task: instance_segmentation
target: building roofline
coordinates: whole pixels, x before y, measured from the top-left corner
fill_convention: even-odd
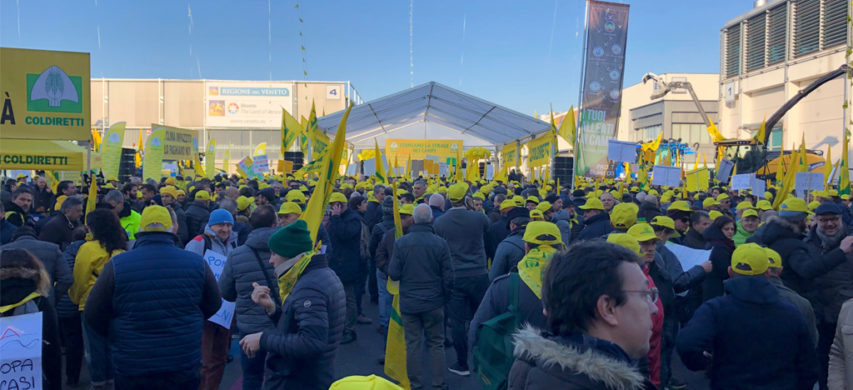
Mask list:
[[[771,8],[775,8],[777,6],[785,6],[788,0],[769,0],[766,4],[756,8],[754,8],[732,19],[725,23],[721,31],[726,29],[743,21],[766,11]]]
[[[295,84],[336,83],[348,83],[349,81],[317,80],[312,80],[308,81],[302,80],[239,80],[217,79],[188,79],[166,78],[128,78],[106,77],[90,77],[90,80],[123,81],[171,81],[194,82],[240,82],[263,83],[291,83]]]

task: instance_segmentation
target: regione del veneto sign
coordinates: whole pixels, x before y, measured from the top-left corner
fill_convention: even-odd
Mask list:
[[[0,48],[0,94],[2,94],[2,112],[0,112],[0,139],[85,140],[90,138],[91,117],[90,100],[90,54],[84,53],[5,48]]]

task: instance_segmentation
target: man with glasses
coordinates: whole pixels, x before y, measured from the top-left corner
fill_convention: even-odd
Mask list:
[[[685,235],[689,227],[690,215],[692,211],[687,201],[680,200],[672,203],[667,210],[667,216],[672,219],[674,223],[673,227],[674,231],[669,240],[672,242],[679,244],[683,244],[684,235]]]
[[[728,272],[731,278],[725,284],[726,295],[714,298],[702,304],[686,327],[682,329],[677,338],[677,350],[685,366],[692,370],[707,370],[712,389],[762,388],[773,389],[811,389],[817,379],[817,363],[814,346],[805,318],[797,308],[781,299],[777,290],[764,275],[769,266],[769,256],[765,248],[753,243],[740,245],[734,252]]]

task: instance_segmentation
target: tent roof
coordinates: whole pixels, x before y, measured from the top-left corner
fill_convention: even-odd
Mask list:
[[[481,140],[485,143],[498,146],[540,134],[549,129],[550,124],[499,105],[467,94],[436,82],[429,82],[424,84],[353,107],[347,123],[347,141],[357,146],[372,147],[374,138],[384,138],[391,133],[413,127],[417,123],[423,123],[424,138],[446,138],[427,130],[441,128],[456,133],[455,137],[466,139],[472,137]],[[318,118],[318,126],[327,133],[334,133],[343,115],[343,111]]]

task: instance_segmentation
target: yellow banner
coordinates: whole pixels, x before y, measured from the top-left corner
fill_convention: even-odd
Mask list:
[[[166,126],[155,124],[151,124],[152,133],[157,130],[164,129],[163,144],[163,160],[194,160],[193,156],[198,154],[198,147],[199,143],[198,138],[197,131]]]
[[[709,188],[710,175],[710,171],[706,168],[701,168],[703,169],[694,170],[686,173],[686,187],[687,191],[693,192],[702,191],[707,191]]]
[[[407,161],[410,156],[412,160],[421,160],[426,159],[427,155],[438,156],[443,160],[457,157],[457,151],[461,150],[463,146],[462,140],[441,140],[419,139],[386,139],[385,150],[386,157],[390,162],[395,156],[401,161]]]
[[[0,48],[0,92],[3,98],[2,115],[0,115],[0,139],[86,140],[90,138],[91,113],[90,104],[90,55],[86,53]]]
[[[208,142],[207,148],[207,152],[205,156],[205,166],[204,170],[208,179],[213,179],[216,173],[215,168],[215,160],[216,142],[216,138],[211,138]]]
[[[147,144],[145,148],[145,152],[143,164],[143,178],[147,180],[148,178],[159,180],[162,175],[162,164],[164,157],[164,141],[166,129],[164,128],[160,128],[152,131],[147,140]]]
[[[106,132],[103,138],[100,151],[102,160],[102,170],[105,178],[110,179],[118,179],[125,129],[125,122],[120,122],[111,126]]]
[[[519,156],[517,143],[511,143],[503,146],[500,153],[501,157],[502,165],[515,167],[518,163],[518,156]]]
[[[44,170],[65,171],[80,171],[85,170],[85,165],[87,150],[67,141],[33,140],[23,140],[11,139],[0,141],[0,169]]]
[[[548,165],[551,163],[551,142],[553,138],[552,133],[546,133],[541,136],[530,141],[526,144],[528,148],[528,167],[534,167]]]

